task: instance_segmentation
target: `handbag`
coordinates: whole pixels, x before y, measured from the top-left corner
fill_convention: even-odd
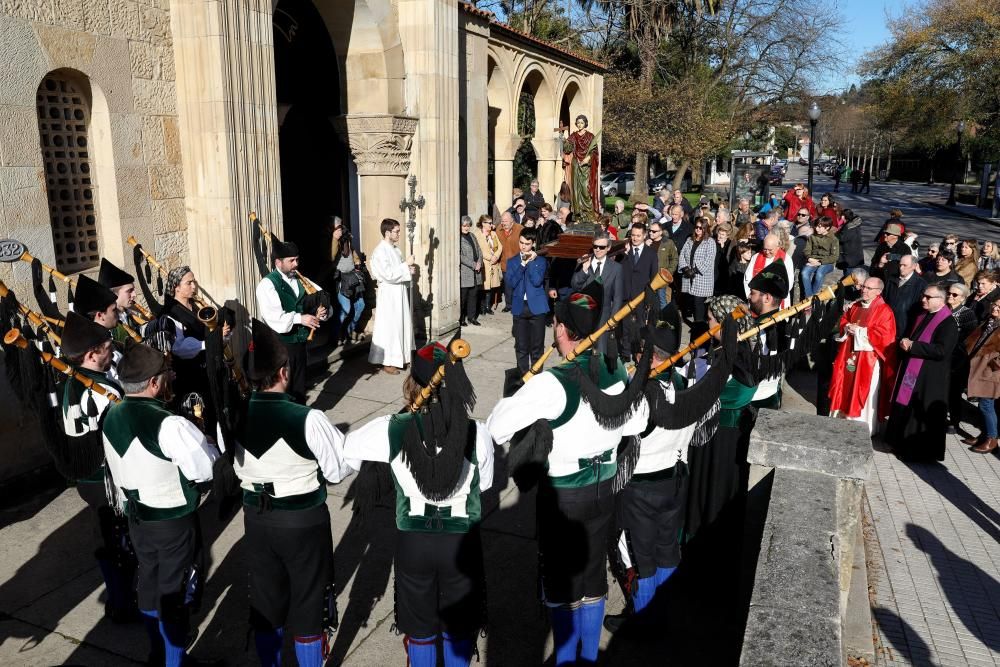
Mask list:
[[[346,297],[353,299],[358,295],[364,293],[364,279],[359,271],[356,269],[352,271],[342,273],[340,280],[340,292]]]

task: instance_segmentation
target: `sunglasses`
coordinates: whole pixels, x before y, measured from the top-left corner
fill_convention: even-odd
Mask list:
[[[609,247],[607,245],[603,245],[593,244],[591,249],[598,250],[605,250]]]
[[[705,228],[702,226],[695,226],[694,229],[697,230],[702,230]]]
[[[952,297],[959,298],[963,295],[959,293],[953,293],[949,292],[948,296]]]
[[[943,298],[937,295],[922,294],[921,299],[925,299],[929,300],[937,298]]]
[[[807,213],[801,213],[797,214],[797,217],[808,217],[809,214]]]

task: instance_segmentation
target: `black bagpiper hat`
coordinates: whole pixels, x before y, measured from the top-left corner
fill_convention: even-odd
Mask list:
[[[247,375],[252,381],[257,382],[270,378],[281,368],[287,364],[289,359],[287,349],[275,332],[267,325],[254,317],[251,324],[252,338],[244,359],[244,365],[247,369]]]
[[[676,353],[679,348],[680,340],[680,317],[675,305],[671,303],[658,314],[657,318],[651,318],[641,333],[643,339],[661,350],[670,354]]]
[[[601,324],[600,319],[602,313],[603,287],[599,282],[593,281],[578,292],[571,293],[565,301],[558,301],[555,305],[555,315],[559,322],[565,325],[575,335],[576,339],[583,339],[598,329]]]
[[[448,351],[446,347],[437,341],[412,352],[411,357],[411,375],[421,386],[425,387],[429,385],[432,378],[437,369],[448,360]]]
[[[281,259],[299,256],[299,250],[297,246],[294,242],[283,242],[278,240],[274,237],[272,237],[272,259]]]
[[[139,383],[144,382],[166,371],[169,367],[167,356],[158,350],[145,344],[135,343],[127,346],[125,351],[117,366],[118,379],[124,383]]]
[[[116,302],[117,297],[109,288],[97,282],[85,275],[80,275],[77,281],[74,303],[74,311],[86,316],[88,313],[103,312],[112,304]]]
[[[780,300],[785,299],[789,293],[789,279],[787,270],[783,261],[778,259],[763,268],[749,283],[749,288],[765,293],[769,294]]]
[[[104,287],[111,289],[135,283],[135,279],[129,274],[110,262],[106,259],[102,258],[97,282]]]
[[[111,340],[111,331],[105,327],[71,310],[67,315],[62,333],[61,346],[63,356],[70,358],[80,357],[90,350],[99,347],[107,341]]]

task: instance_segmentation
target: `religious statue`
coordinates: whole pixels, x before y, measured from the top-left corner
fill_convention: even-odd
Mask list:
[[[563,160],[567,183],[570,187],[572,212],[577,220],[593,220],[602,213],[603,209],[601,198],[598,144],[600,133],[596,135],[587,129],[589,122],[586,116],[578,115],[575,120],[576,130],[568,135],[563,144]]]

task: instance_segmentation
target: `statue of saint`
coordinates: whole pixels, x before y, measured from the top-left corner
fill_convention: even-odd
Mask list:
[[[571,195],[571,206],[576,220],[594,220],[603,212],[602,195],[599,182],[600,176],[598,145],[600,132],[596,135],[587,129],[589,123],[586,116],[578,115],[575,120],[576,130],[569,134],[563,145],[563,162]]]

